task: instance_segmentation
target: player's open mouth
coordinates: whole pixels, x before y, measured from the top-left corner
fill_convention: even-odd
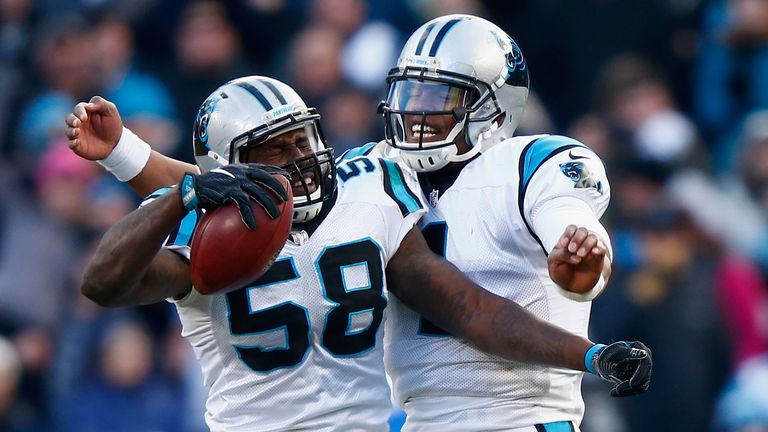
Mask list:
[[[433,138],[437,136],[440,131],[436,128],[428,124],[415,124],[411,126],[411,131],[413,138],[419,140],[419,139],[428,140]]]
[[[301,195],[305,195],[306,193],[304,186],[305,183],[310,194],[317,190],[317,185],[315,182],[313,173],[305,173],[303,179],[303,183],[300,179],[294,181],[291,183],[293,194],[294,196]]]

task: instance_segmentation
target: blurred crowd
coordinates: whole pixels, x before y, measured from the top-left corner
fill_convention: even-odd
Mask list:
[[[137,206],[138,198],[92,163],[71,155],[64,137],[64,118],[76,103],[99,93],[117,104],[125,124],[160,152],[192,162],[191,125],[200,103],[217,85],[243,75],[271,75],[288,83],[321,112],[326,138],[338,152],[382,137],[383,124],[376,114],[377,102],[386,96],[385,78],[407,36],[426,20],[446,13],[470,13],[491,19],[515,38],[529,61],[533,90],[519,134],[557,133],[569,135],[591,146],[606,162],[614,194],[606,222],[614,245],[614,274],[607,292],[593,303],[591,337],[595,340],[642,340],[654,349],[654,379],[648,395],[619,400],[608,398],[606,384],[586,377],[583,386],[587,407],[583,432],[678,431],[768,431],[768,0],[222,0],[0,0],[0,431],[203,431],[203,392],[197,367],[170,304],[105,311],[78,294],[80,274],[102,232]]]

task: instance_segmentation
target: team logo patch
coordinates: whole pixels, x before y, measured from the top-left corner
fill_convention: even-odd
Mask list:
[[[591,171],[581,162],[566,162],[559,165],[562,173],[567,177],[574,182],[574,188],[593,188],[602,195],[603,191],[603,186],[601,181],[597,180]]]
[[[437,206],[439,199],[439,191],[435,189],[433,189],[433,190],[430,194],[429,198],[429,202],[430,204],[433,208]]]

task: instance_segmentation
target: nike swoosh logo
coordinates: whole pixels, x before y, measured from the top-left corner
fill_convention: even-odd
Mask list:
[[[583,156],[579,156],[573,155],[571,151],[569,151],[568,155],[570,159],[574,160],[583,159],[587,159],[588,157]]]

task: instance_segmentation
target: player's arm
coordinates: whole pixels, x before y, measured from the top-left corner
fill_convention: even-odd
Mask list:
[[[606,285],[611,273],[611,252],[609,235],[599,220],[610,202],[610,187],[604,165],[596,154],[578,141],[563,136],[547,136],[531,142],[523,151],[519,176],[521,180],[520,194],[522,199],[510,206],[511,211],[520,212],[530,231],[546,253],[549,276],[568,298],[579,301],[589,301],[599,295]]]
[[[196,165],[189,164],[166,156],[156,151],[152,150],[146,165],[137,175],[130,180],[126,182],[131,188],[141,196],[145,196],[161,187],[179,183],[184,175],[187,172],[198,173],[199,171]]]
[[[615,389],[617,395],[642,393],[647,389],[650,381],[651,359],[649,350],[639,342],[623,345],[598,346],[585,338],[575,335],[536,317],[512,301],[492,293],[475,284],[450,263],[432,252],[418,229],[414,227],[404,238],[398,250],[387,265],[386,273],[389,289],[407,305],[437,325],[455,335],[468,340],[482,350],[515,361],[543,364],[583,371],[588,370],[619,385]],[[605,363],[607,354],[611,356],[611,365]],[[601,367],[611,368],[605,372]]]
[[[255,221],[249,201],[254,200],[263,207],[272,218],[278,217],[280,213],[276,201],[285,201],[288,197],[283,185],[271,175],[279,170],[256,164],[238,164],[215,169],[203,175],[186,174],[180,186],[173,188],[160,197],[139,208],[108,230],[102,239],[92,260],[87,267],[81,289],[82,293],[100,305],[112,307],[153,303],[169,297],[179,298],[191,290],[191,282],[188,264],[176,253],[161,247],[169,235],[189,212],[201,209],[210,210],[232,202],[237,205],[245,223],[251,228],[255,228]],[[271,189],[275,194],[268,194],[264,189]]]
[[[165,156],[153,150],[144,142],[123,126],[122,120],[115,104],[99,96],[95,96],[88,102],[78,103],[66,119],[66,135],[69,141],[69,147],[78,155],[86,159],[97,161],[101,164],[120,180],[126,182],[135,191],[143,197],[160,188],[178,183],[186,172],[199,172],[195,166]]]
[[[398,251],[388,263],[386,274],[389,289],[407,305],[440,327],[455,335],[469,340],[481,349],[515,361],[538,363],[585,371],[584,356],[593,343],[538,318],[512,301],[492,293],[473,283],[454,266],[431,251],[419,230],[415,227],[404,238]]]
[[[173,191],[134,211],[106,232],[86,269],[81,287],[81,293],[101,306],[116,307],[155,303],[169,297],[180,298],[192,288],[188,265],[181,256],[169,250],[161,249],[165,239],[187,213],[179,198],[178,191]]]

